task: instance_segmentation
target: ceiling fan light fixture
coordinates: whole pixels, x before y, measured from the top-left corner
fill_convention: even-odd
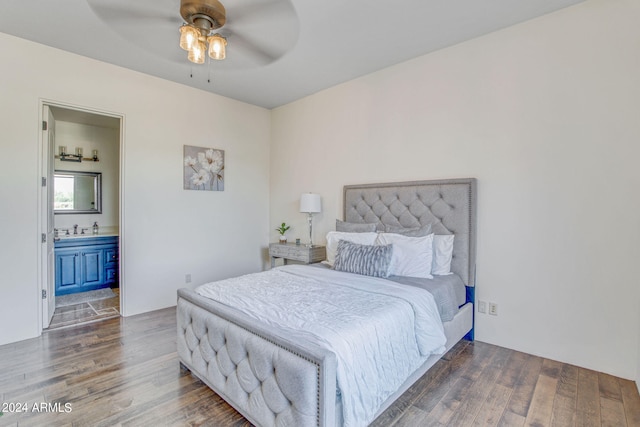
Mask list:
[[[226,11],[220,0],[180,0],[180,14],[185,22],[180,29],[181,34],[180,41],[180,47],[188,51],[188,57],[189,61],[198,64],[204,63],[207,50],[211,59],[222,60],[226,58],[226,48],[227,42],[225,37],[218,33],[211,34],[216,30],[224,26],[226,21]]]
[[[225,59],[226,55],[226,47],[227,43],[226,38],[217,33],[212,36],[208,36],[207,40],[209,44],[208,53],[210,58],[217,60],[221,60]]]
[[[187,24],[180,27],[180,47],[185,50],[190,51],[198,39],[200,35],[199,30],[192,26]]]
[[[202,64],[205,62],[206,50],[206,44],[202,39],[198,38],[191,48],[188,53],[188,60],[194,63],[198,64]]]

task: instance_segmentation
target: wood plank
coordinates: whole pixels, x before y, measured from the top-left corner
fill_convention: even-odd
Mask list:
[[[498,427],[520,427],[525,425],[526,418],[520,415],[514,413],[506,409],[498,423]]]
[[[496,426],[498,425],[503,414],[512,392],[512,389],[499,384],[494,384],[489,393],[487,398],[481,407],[473,421],[473,426]]]
[[[541,370],[541,375],[547,376],[551,378],[560,378],[561,372],[564,364],[563,363],[547,359],[544,359]]]
[[[497,346],[495,354],[482,365],[482,368],[474,367],[479,373],[476,379],[467,392],[465,399],[461,403],[457,412],[456,411],[448,422],[448,426],[467,426],[473,423],[480,409],[488,397],[487,390],[492,389],[502,369],[507,362],[511,351]]]
[[[600,396],[599,391],[598,376],[597,372],[586,369],[579,368],[578,373],[578,382],[576,412],[576,425],[581,427],[600,426]]]
[[[528,414],[530,404],[543,363],[543,359],[536,356],[527,355],[527,359],[522,371],[513,387],[513,392],[506,409],[508,411],[526,418]]]
[[[627,426],[625,411],[622,401],[614,400],[601,396],[600,399],[601,425],[603,427],[614,427]]]
[[[638,389],[635,383],[631,381],[619,378],[618,380],[620,384],[623,403],[625,409],[625,413],[628,426],[640,426],[640,394],[638,393]]]
[[[431,426],[442,425],[431,421],[431,417],[428,413],[424,411],[419,408],[412,406],[405,411],[402,415],[393,425],[393,427],[406,427],[425,426],[429,425]]]
[[[602,397],[618,401],[622,401],[622,396],[619,384],[616,377],[603,373],[598,373],[598,378],[599,392]]]
[[[469,345],[462,350],[457,358],[452,360],[446,365],[447,369],[439,372],[433,380],[425,387],[424,391],[419,398],[414,401],[413,405],[428,413],[433,410],[461,377],[462,374],[468,366],[470,366],[474,356],[474,345]]]
[[[552,410],[551,427],[558,427],[573,426],[576,422],[577,389],[578,383],[578,370],[575,366],[563,364],[561,369]]]
[[[527,354],[515,351],[512,351],[508,361],[504,367],[500,376],[497,380],[497,383],[511,389],[514,388],[529,358]]]
[[[541,373],[536,384],[525,422],[525,426],[549,426],[551,419],[553,406],[558,380],[550,377]]]
[[[472,382],[472,381],[466,378],[459,378],[437,404],[429,413],[429,417],[425,419],[421,425],[425,427],[432,426],[443,426],[448,425],[449,421],[460,405],[466,396]]]

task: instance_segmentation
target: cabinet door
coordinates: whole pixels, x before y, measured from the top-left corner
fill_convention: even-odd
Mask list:
[[[55,268],[55,279],[56,295],[62,295],[70,293],[77,292],[81,282],[80,256],[79,252],[74,250],[75,251],[56,251],[55,256],[56,267]]]
[[[101,285],[104,281],[104,253],[103,249],[96,249],[84,248],[81,252],[81,271],[82,275],[81,280],[81,286],[86,287],[84,286]]]

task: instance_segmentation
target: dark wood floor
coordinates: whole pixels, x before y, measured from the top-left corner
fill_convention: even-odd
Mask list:
[[[46,332],[39,338],[0,347],[0,403],[19,406],[27,412],[5,412],[0,417],[0,426],[117,426],[249,426],[243,418],[189,372],[180,369],[176,353],[176,332],[175,309],[171,308],[128,318],[118,318]],[[457,345],[391,407],[374,422],[374,426],[617,426],[640,426],[640,397],[634,382],[479,342],[463,341]]]

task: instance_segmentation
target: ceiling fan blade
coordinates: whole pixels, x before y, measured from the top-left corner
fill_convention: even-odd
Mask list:
[[[299,32],[298,18],[294,8],[289,0],[238,0],[227,8],[227,22],[220,32],[228,37],[227,57],[230,63],[228,67],[239,68],[267,65],[275,61],[291,50],[298,40]]]
[[[226,7],[228,20],[230,19],[233,25],[250,25],[256,23],[261,23],[270,22],[272,26],[281,24],[286,20],[292,20],[297,21],[297,15],[295,9],[289,0],[250,0],[252,1],[236,2]]]
[[[260,46],[261,43],[244,36],[226,27],[223,35],[228,38],[227,55],[229,62],[235,62],[239,67],[244,62],[249,62],[245,65],[253,64],[254,65],[267,65],[273,62],[281,56],[276,52],[270,52],[269,48],[265,46]],[[234,57],[235,56],[239,59],[236,61]]]
[[[147,52],[170,61],[179,63],[186,61],[186,53],[178,47],[179,33],[178,29],[183,22],[173,0],[139,0],[134,3],[126,0],[88,0],[89,5],[98,18],[102,21],[111,29],[129,43],[137,46]]]
[[[88,3],[90,7],[99,18],[108,23],[112,23],[119,20],[136,21],[163,21],[178,25],[183,22],[177,10],[169,2],[170,8],[162,7],[162,2],[148,4],[148,2],[130,2],[98,0],[89,0]]]

